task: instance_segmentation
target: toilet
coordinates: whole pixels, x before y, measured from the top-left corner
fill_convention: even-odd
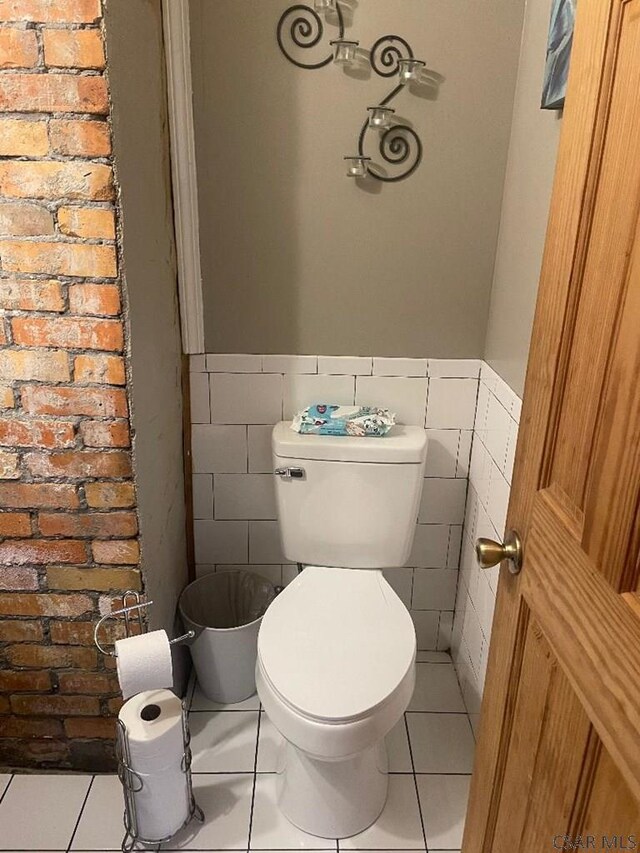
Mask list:
[[[414,626],[408,611],[382,574],[382,569],[403,566],[410,556],[422,487],[427,446],[426,432],[420,427],[395,426],[385,438],[299,435],[285,421],[275,426],[272,438],[278,520],[283,549],[287,560],[306,566],[280,594],[263,617],[258,639],[256,678],[258,693],[267,716],[284,738],[278,762],[277,795],[279,808],[296,827],[322,838],[346,838],[364,830],[379,818],[389,789],[385,737],[406,711],[414,689],[416,642]]]

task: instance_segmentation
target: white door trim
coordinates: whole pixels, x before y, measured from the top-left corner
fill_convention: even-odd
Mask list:
[[[173,196],[177,251],[179,292],[183,350],[188,354],[204,352],[204,325],[199,230],[198,191],[193,111],[188,0],[162,0],[167,74]]]

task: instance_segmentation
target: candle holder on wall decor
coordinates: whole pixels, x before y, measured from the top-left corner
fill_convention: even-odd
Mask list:
[[[410,44],[398,35],[384,35],[376,41],[368,52],[360,50],[358,40],[345,38],[345,14],[346,0],[314,0],[314,7],[296,4],[288,8],[281,16],[277,26],[277,41],[282,54],[298,68],[315,71],[332,63],[346,67],[355,67],[365,56],[372,70],[382,78],[397,77],[397,84],[381,101],[368,108],[368,115],[359,134],[356,153],[343,157],[348,164],[346,176],[356,178],[370,177],[382,182],[393,183],[404,180],[415,172],[423,159],[423,146],[420,137],[410,125],[395,119],[396,110],[389,105],[413,83],[423,83],[426,69],[425,61],[415,58]],[[378,153],[382,163],[378,164],[365,151],[367,136],[372,133],[378,133]],[[325,30],[326,22],[337,27],[337,37],[326,41]],[[328,53],[319,53],[323,43],[328,47]],[[309,61],[305,56],[305,51],[311,51]],[[437,74],[428,81],[433,86]]]

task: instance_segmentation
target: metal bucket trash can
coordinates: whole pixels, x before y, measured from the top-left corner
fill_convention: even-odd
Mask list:
[[[239,702],[256,693],[255,670],[257,654],[257,637],[262,617],[275,597],[276,591],[272,583],[259,575],[243,571],[208,574],[188,585],[179,599],[179,609],[186,628],[195,631],[195,636],[189,646],[200,687],[209,699],[226,704]]]

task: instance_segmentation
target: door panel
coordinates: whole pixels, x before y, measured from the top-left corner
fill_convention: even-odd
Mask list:
[[[474,775],[463,849],[467,853],[553,850],[553,838],[591,833],[602,850],[605,837],[637,835],[640,850],[640,599],[632,595],[640,580],[640,0],[580,0],[566,109],[525,392],[508,525],[518,529],[524,540],[523,574],[515,578],[502,567]]]

